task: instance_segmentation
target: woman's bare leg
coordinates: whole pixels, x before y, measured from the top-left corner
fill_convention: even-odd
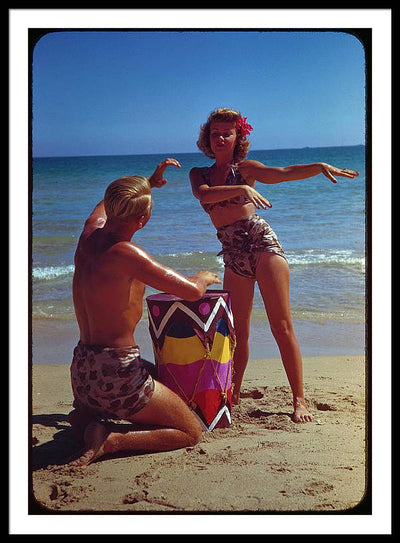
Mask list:
[[[148,404],[141,410],[130,418],[130,422],[151,426],[157,426],[156,428],[133,430],[129,427],[117,432],[109,431],[105,424],[94,422],[87,427],[85,433],[86,448],[83,454],[76,460],[68,464],[72,466],[84,467],[105,454],[114,453],[121,451],[142,451],[155,452],[172,450],[194,445],[200,441],[202,436],[202,429],[196,417],[180,397],[156,380],[154,392]]]
[[[251,312],[253,304],[255,279],[239,276],[227,267],[225,271],[223,288],[230,293],[236,338],[236,346],[233,359],[235,361],[233,366],[234,370],[232,382],[233,384],[233,391],[232,400],[234,404],[239,404],[240,400],[240,391],[249,356],[249,342],[250,322]]]
[[[303,382],[303,369],[300,348],[293,327],[290,309],[289,288],[290,276],[289,267],[285,259],[275,253],[265,252],[261,254],[257,268],[256,277],[265,306],[273,335],[277,342],[285,369],[293,395],[293,421],[298,422],[308,422],[313,420],[313,416],[308,411],[304,397]]]

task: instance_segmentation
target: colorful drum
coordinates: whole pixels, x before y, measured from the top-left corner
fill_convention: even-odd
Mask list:
[[[181,397],[197,416],[204,430],[211,431],[215,428],[227,427],[231,424],[233,355],[235,344],[235,336],[233,319],[228,292],[220,290],[207,290],[204,296],[196,302],[190,302],[165,293],[152,295],[146,298],[148,309],[149,327],[158,374],[158,379]]]

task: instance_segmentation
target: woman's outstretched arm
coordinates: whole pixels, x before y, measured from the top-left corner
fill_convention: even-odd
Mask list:
[[[241,174],[246,180],[249,183],[256,181],[267,184],[275,184],[283,182],[309,178],[317,175],[322,174],[335,184],[337,181],[336,176],[341,177],[353,178],[359,176],[358,172],[347,169],[339,168],[322,162],[309,164],[300,164],[283,167],[269,167],[260,162],[252,160],[248,160],[239,164],[239,169]]]

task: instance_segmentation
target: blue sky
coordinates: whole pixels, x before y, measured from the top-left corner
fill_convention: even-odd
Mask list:
[[[36,45],[33,54],[32,76],[33,156],[65,156],[195,152],[199,127],[215,107],[226,106],[240,110],[254,128],[251,137],[251,149],[267,149],[351,145],[365,143],[365,57],[362,43],[354,36],[345,32],[325,31],[161,31],[62,31],[45,34]]]

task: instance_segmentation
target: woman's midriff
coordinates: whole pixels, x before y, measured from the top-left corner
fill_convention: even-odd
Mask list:
[[[234,204],[228,204],[224,207],[217,208],[213,209],[210,213],[210,217],[213,225],[217,228],[231,224],[239,220],[249,217],[255,213],[255,209],[252,203],[242,205]]]

